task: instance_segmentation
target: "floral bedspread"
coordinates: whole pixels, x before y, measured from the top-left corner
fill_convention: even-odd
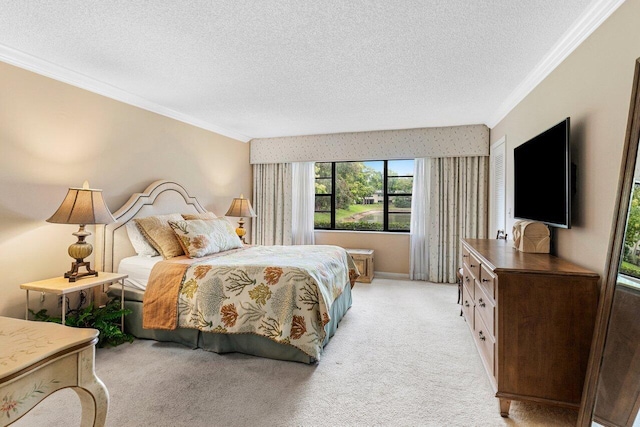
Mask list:
[[[195,328],[203,331],[225,333],[250,333],[260,335],[281,343],[293,345],[305,353],[319,360],[325,335],[324,326],[330,321],[329,312],[331,305],[342,293],[345,285],[355,280],[359,274],[353,261],[342,247],[317,245],[319,246],[259,246],[194,263],[187,268],[178,296],[178,327]]]

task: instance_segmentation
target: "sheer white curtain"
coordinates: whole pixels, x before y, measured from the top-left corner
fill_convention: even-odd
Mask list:
[[[253,164],[253,205],[256,217],[252,219],[251,243],[261,245],[291,245],[292,207],[292,183],[291,164],[287,163],[279,164]]]
[[[430,163],[428,158],[416,158],[414,162],[414,172],[411,211],[410,238],[410,279],[415,280],[428,280],[429,264],[430,257],[428,255],[429,226],[430,186],[429,182],[430,176]]]
[[[315,162],[297,162],[292,164],[292,243],[295,245],[313,245],[315,241],[314,232],[315,189]]]
[[[415,279],[443,283],[441,282],[455,283],[457,270],[460,262],[460,238],[486,238],[488,204],[487,200],[488,188],[488,157],[449,157],[444,158],[416,159],[412,205],[411,242],[411,267],[410,276]]]

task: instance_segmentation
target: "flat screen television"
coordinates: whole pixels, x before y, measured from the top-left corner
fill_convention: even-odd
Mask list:
[[[570,117],[566,119],[514,149],[514,218],[521,219],[539,221],[555,227],[566,228],[571,228],[571,201],[572,177],[569,134],[570,126]]]

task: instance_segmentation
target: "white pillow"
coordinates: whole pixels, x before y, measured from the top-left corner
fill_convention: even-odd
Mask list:
[[[137,255],[141,256],[150,257],[159,256],[158,250],[157,252],[153,246],[152,246],[141,232],[134,221],[130,221],[126,223],[126,229],[131,243],[136,251]]]

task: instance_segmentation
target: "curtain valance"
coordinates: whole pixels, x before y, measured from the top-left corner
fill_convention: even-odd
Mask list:
[[[380,160],[431,157],[454,157],[489,156],[489,129],[484,125],[466,125],[461,126],[346,133],[259,139],[253,139],[251,143],[250,164],[263,164],[297,162],[304,162]]]

